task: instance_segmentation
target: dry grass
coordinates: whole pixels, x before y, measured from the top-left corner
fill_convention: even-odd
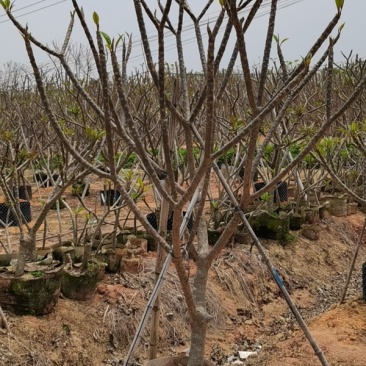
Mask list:
[[[154,259],[147,259],[145,263],[144,271],[136,276],[126,273],[117,276],[119,282],[126,288],[135,290],[133,297],[122,293],[118,305],[108,309],[104,316],[110,335],[111,342],[117,347],[121,347],[127,350],[132,341],[149,297],[153,289],[155,277],[154,272]],[[255,300],[255,287],[250,275],[247,279],[242,267],[246,264],[239,258],[230,264],[230,260],[218,261],[214,265],[216,276],[211,274],[214,280],[223,283],[230,293],[225,294],[224,299],[214,290],[214,286],[209,283],[207,291],[207,300],[208,310],[213,319],[208,326],[212,329],[224,329],[230,316],[230,311],[226,311],[221,302],[226,301],[230,310],[236,303],[240,303],[240,308],[251,308]],[[160,322],[159,343],[160,349],[172,348],[185,345],[189,342],[190,328],[188,313],[177,275],[172,267],[168,273],[161,296],[160,311],[161,317]],[[145,354],[149,340],[149,327],[147,327],[142,336],[138,354]]]

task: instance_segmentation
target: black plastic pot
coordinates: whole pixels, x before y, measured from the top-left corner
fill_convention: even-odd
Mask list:
[[[256,192],[263,188],[263,186],[264,188],[266,184],[267,183],[263,182],[259,181],[261,182],[255,182],[254,184],[254,188],[255,192]],[[260,196],[259,199],[261,200]]]
[[[278,195],[280,199],[280,202],[284,202],[288,200],[288,186],[287,182],[282,182],[282,181],[277,183],[277,187],[274,191],[270,191],[271,195],[273,195],[273,202],[276,204],[277,200]],[[255,182],[254,185],[255,191],[258,191],[264,187],[265,187],[266,183],[264,182]]]
[[[3,222],[5,225],[14,226],[18,226],[18,223],[16,217],[15,217],[11,208],[8,203],[0,203],[0,227],[4,227]],[[19,202],[20,206],[20,210],[22,214],[22,219],[23,223],[27,223],[31,221],[32,219],[30,202],[22,201],[23,202]]]
[[[60,210],[66,208],[66,206],[63,201],[64,200],[58,200],[58,207],[57,204],[57,200],[50,208],[51,210],[55,210],[60,209]]]
[[[45,188],[49,187],[53,185],[52,181],[49,177],[47,173],[41,172],[39,172],[35,174],[35,178],[38,183],[39,183],[41,187]],[[52,174],[52,177],[53,181],[57,181],[58,177],[59,179],[59,174]]]
[[[255,182],[254,185],[255,191],[259,191],[261,188],[265,187],[266,183],[264,182],[258,181],[260,182]]]
[[[210,228],[207,232],[208,236],[208,244],[212,246],[215,245],[221,235],[222,231],[211,229]]]
[[[288,186],[287,182],[284,182],[282,181],[277,183],[277,187],[274,193],[274,197],[273,199],[274,203],[277,203],[277,199],[279,196],[280,202],[284,202],[288,200]]]
[[[112,189],[108,190],[106,190],[100,191],[100,202],[101,206],[105,206],[105,205],[109,206],[113,206],[116,202],[120,203],[121,198],[120,197],[120,192],[116,190]]]
[[[29,185],[25,185],[27,186],[20,186],[18,187],[18,191],[19,199],[27,200],[28,201],[32,199],[32,187]],[[14,190],[13,189],[15,195],[15,188]]]
[[[253,176],[253,182],[256,182],[258,180],[259,176],[259,173],[257,168]],[[240,167],[242,168],[239,171],[238,176],[242,179],[243,179],[245,171],[244,167]]]
[[[146,215],[146,218],[152,227],[156,230],[158,230],[158,221],[155,213],[150,213]],[[172,230],[173,218],[173,212],[171,212],[171,214],[167,221],[167,230]],[[188,221],[187,226],[187,227],[190,232],[193,228],[193,226],[194,222],[192,217],[190,217]],[[186,212],[184,210],[183,212],[183,216],[185,216]]]

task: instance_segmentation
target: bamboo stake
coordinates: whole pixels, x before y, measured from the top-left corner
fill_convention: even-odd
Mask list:
[[[344,289],[340,300],[340,304],[342,304],[344,302],[346,294],[349,284],[350,280],[358,254],[365,231],[366,227],[366,217],[357,243],[357,244],[351,264],[349,272]]]
[[[167,273],[172,259],[172,253],[170,252],[166,258],[165,262],[151,294],[142,316],[134,337],[124,362],[123,366],[127,366],[132,358],[137,347],[142,337],[142,333],[146,327],[147,321],[152,311],[156,301],[161,291],[166,278]],[[183,218],[180,228],[180,236],[182,236],[187,226],[190,217],[193,211],[195,205],[201,194],[200,190],[197,190],[193,196],[189,206],[188,206],[186,214]]]
[[[150,333],[149,356],[150,360],[157,358],[157,349],[159,325],[160,313],[160,293],[156,300],[152,310]],[[166,240],[167,226],[167,221],[170,214],[170,206],[168,201],[162,197],[161,201],[159,223],[159,234]],[[168,143],[170,152],[174,151],[175,142],[177,131],[176,126],[177,122],[174,116],[170,116],[168,130]],[[155,271],[156,280],[157,282],[163,266],[166,257],[164,249],[159,245],[157,252],[157,255]],[[179,86],[175,78],[172,92],[173,96],[172,100],[173,104],[177,105],[179,97]],[[168,191],[169,185],[169,180],[165,178],[162,182],[162,187]],[[168,170],[168,167],[165,161],[165,168]]]
[[[151,360],[157,358],[157,350],[158,336],[160,313],[160,293],[155,302],[153,306],[152,311],[150,331],[149,350],[149,359]],[[167,222],[169,214],[169,202],[162,197],[160,209],[159,224],[159,233],[165,240],[167,229]],[[157,282],[159,278],[166,257],[164,249],[159,245],[157,249],[157,256],[155,270],[155,281]],[[169,183],[163,180],[162,185],[166,190]]]
[[[296,306],[292,300],[287,290],[284,286],[283,283],[276,270],[273,266],[263,247],[258,238],[251,227],[243,211],[241,211],[240,214],[243,222],[246,226],[253,238],[255,244],[270,272],[275,281],[283,295],[289,307],[296,319],[298,323],[309,342],[320,361],[323,366],[330,366],[326,359],[323,353],[310,332],[306,324]]]

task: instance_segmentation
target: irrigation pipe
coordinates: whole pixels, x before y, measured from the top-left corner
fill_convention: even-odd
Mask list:
[[[365,232],[366,226],[366,217],[365,219],[355,250],[353,258],[351,264],[349,272],[344,289],[340,300],[340,304],[342,304],[344,302],[346,294],[349,284],[350,280],[358,254],[361,244]]]
[[[146,306],[133,340],[131,344],[123,365],[127,366],[131,358],[134,354],[140,342],[142,335],[152,311],[155,304],[156,300],[159,295],[161,291],[166,278],[167,273],[172,260],[172,252],[170,252],[166,258],[163,266],[159,276],[155,284],[152,292]],[[197,201],[200,196],[200,190],[197,190],[193,196],[186,213],[181,223],[179,235],[182,237],[191,215],[194,207]]]

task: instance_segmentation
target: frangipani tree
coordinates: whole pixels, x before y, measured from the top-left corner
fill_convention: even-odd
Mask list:
[[[50,136],[54,135],[49,127],[34,86],[26,74],[16,71],[20,70],[13,69],[1,85],[1,106],[2,110],[1,131],[1,165],[0,184],[4,200],[8,208],[9,220],[13,226],[17,225],[19,229],[19,257],[16,268],[15,275],[20,277],[24,272],[25,263],[36,261],[36,236],[45,221],[50,209],[72,183],[73,181],[85,176],[86,172],[81,166],[76,164],[71,155],[69,160],[64,154],[63,167],[63,174],[54,186],[48,197],[44,200],[40,210],[32,215],[32,224],[29,224],[31,211],[30,203],[20,199],[19,187],[27,183],[34,172],[34,168],[38,161],[45,160],[44,151],[48,150],[51,144],[57,148],[60,155],[63,148]],[[26,196],[21,198],[28,200],[30,194],[26,190]],[[14,74],[19,76],[14,79]]]
[[[129,45],[127,37],[113,38],[102,32],[104,20],[94,13],[93,17],[95,32],[93,36],[77,0],[71,0],[74,10],[63,47],[59,50],[51,49],[32,36],[30,30],[20,24],[12,13],[12,1],[1,2],[9,18],[22,34],[44,110],[56,135],[75,160],[90,172],[113,182],[136,217],[159,244],[172,258],[186,302],[191,324],[191,344],[189,365],[203,365],[207,328],[211,319],[206,302],[206,291],[210,267],[235,231],[244,211],[252,199],[271,189],[305,157],[334,122],[343,114],[356,98],[366,82],[366,77],[359,81],[353,92],[335,111],[332,106],[332,89],[326,88],[326,101],[322,123],[297,156],[274,176],[262,190],[252,194],[252,177],[270,139],[280,130],[286,132],[283,120],[286,112],[325,63],[329,74],[328,87],[332,84],[333,50],[342,29],[335,30],[341,17],[343,2],[337,1],[334,15],[309,50],[304,50],[305,58],[291,71],[281,62],[282,78],[268,89],[270,56],[274,39],[278,0],[272,0],[267,32],[263,47],[262,65],[258,73],[258,81],[253,81],[246,41],[246,32],[252,26],[254,18],[263,5],[263,0],[220,0],[219,4],[212,0],[206,1],[198,15],[193,12],[187,0],[156,2],[158,12],[144,0],[136,0],[124,6],[134,6],[136,17],[145,54],[147,68],[157,97],[155,109],[158,123],[154,133],[159,139],[162,152],[160,159],[150,154],[153,147],[142,140],[140,126],[148,121],[137,117],[136,105],[129,95],[126,67]],[[33,50],[34,46],[39,48],[58,61],[83,102],[93,114],[105,133],[103,144],[108,171],[99,170],[91,163],[97,158],[95,148],[86,155],[84,146],[75,146],[64,132],[50,101]],[[234,212],[215,245],[209,248],[207,237],[207,223],[203,214],[213,168],[220,175],[216,161],[230,149],[238,146],[243,153],[242,162],[244,173],[240,201],[228,190]],[[165,238],[166,227],[162,219],[159,232],[151,226],[128,193],[118,172],[115,160],[116,139],[120,139],[130,151],[134,152],[162,201],[174,215],[170,244]],[[96,99],[74,75],[65,57],[72,31],[75,16],[79,19],[95,62],[98,76],[95,82],[100,90],[100,98]],[[235,133],[224,137],[219,126],[231,120],[222,110],[222,101],[234,77],[233,70],[238,61],[243,76],[234,80],[244,92],[241,96],[241,108],[237,111]],[[198,56],[202,71],[192,85],[185,64],[187,53],[183,45],[182,33],[183,23],[187,18],[192,22],[198,46]],[[175,178],[172,154],[177,130],[182,131],[179,138],[186,150],[187,166],[187,186],[178,185]],[[174,77],[179,87],[179,95],[171,92],[166,64],[165,39],[168,31],[175,36],[177,54],[177,71]],[[183,240],[180,228],[185,206],[196,196],[195,222],[192,232]],[[184,242],[198,266],[192,283],[185,269],[181,247]],[[153,58],[146,23],[152,23],[158,44],[158,59]],[[208,9],[215,9],[218,17],[202,31],[201,25]],[[224,53],[231,55],[229,64],[221,65]],[[228,38],[235,38],[235,48],[228,50]],[[320,351],[312,344],[323,364],[328,364]],[[321,45],[330,40],[323,54],[318,55]],[[243,20],[239,12],[248,9],[248,16]],[[108,73],[108,58],[112,64],[112,73]],[[122,47],[122,61],[118,57],[119,47]],[[219,68],[227,70],[219,77]],[[267,130],[263,141],[262,126]],[[207,35],[207,45],[204,41],[203,32]],[[197,147],[201,150],[197,160]],[[66,122],[67,127],[73,129],[72,125]]]

